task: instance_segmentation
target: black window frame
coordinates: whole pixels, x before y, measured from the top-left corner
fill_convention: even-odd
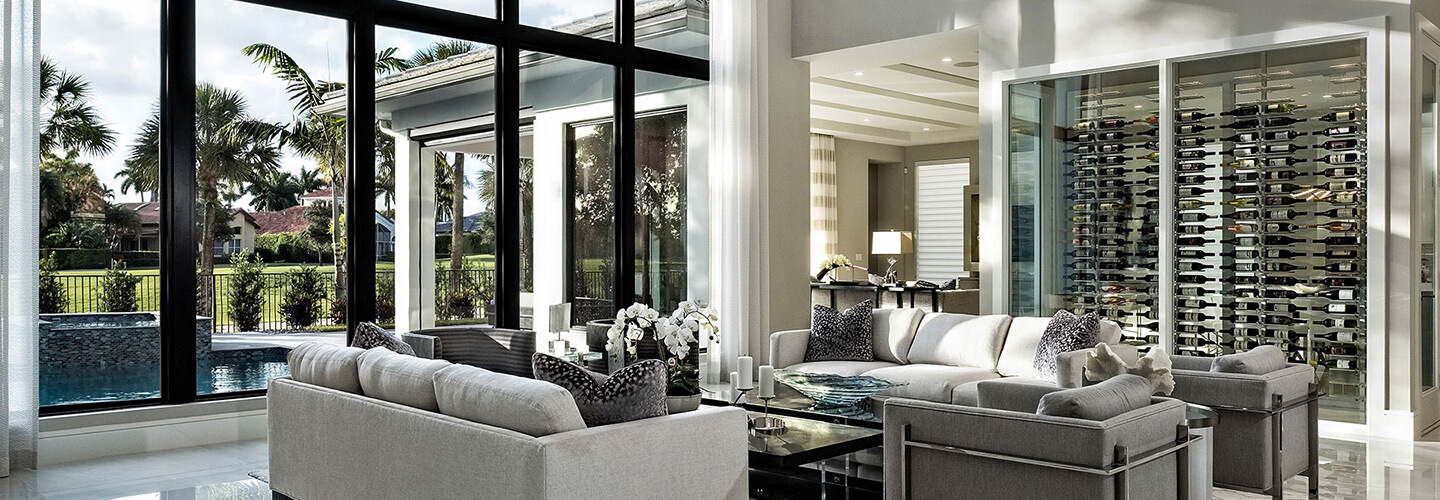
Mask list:
[[[635,0],[615,0],[612,39],[597,39],[519,23],[520,0],[495,0],[497,16],[493,18],[394,0],[232,0],[347,21],[347,191],[355,194],[375,191],[373,119],[375,113],[373,59],[376,27],[394,28],[491,45],[497,50],[496,71],[497,189],[496,198],[496,327],[520,328],[519,296],[521,291],[519,166],[520,162],[520,52],[538,52],[608,65],[615,71],[613,164],[634,165],[635,107],[635,73],[639,71],[709,81],[709,60],[637,46],[635,42]],[[159,398],[47,406],[39,409],[42,416],[259,396],[264,390],[197,395],[195,265],[198,250],[194,227],[195,171],[194,167],[196,58],[195,45],[196,0],[161,0],[160,177],[160,241],[161,389]],[[360,322],[374,321],[376,240],[371,218],[346,218],[347,343]],[[613,185],[616,208],[616,264],[612,269],[612,297],[633,297],[634,245],[633,216],[635,205],[633,168],[615,168]],[[373,213],[376,207],[373,197],[349,196],[344,199],[346,213]]]

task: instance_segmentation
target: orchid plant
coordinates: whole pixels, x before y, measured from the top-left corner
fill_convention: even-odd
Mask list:
[[[836,254],[826,257],[821,263],[820,268],[815,277],[817,280],[821,280],[831,271],[837,268],[851,266],[852,264],[848,258],[842,254]]]
[[[659,312],[645,304],[636,303],[617,312],[615,325],[608,332],[607,349],[613,357],[619,359],[623,352],[632,357],[638,354],[637,346],[649,336],[657,344],[657,351],[664,353],[666,358],[669,395],[699,395],[698,367],[690,365],[686,360],[693,343],[698,343],[702,338],[709,342],[716,339],[718,316],[706,303],[699,301],[683,301],[669,317],[661,316]]]

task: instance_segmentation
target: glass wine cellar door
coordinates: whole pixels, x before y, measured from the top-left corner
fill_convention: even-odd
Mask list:
[[[1359,423],[1365,420],[1366,98],[1365,41],[1354,40],[1183,61],[1173,64],[1172,109],[1161,110],[1157,68],[1151,67],[1013,84],[1010,174],[1013,248],[1022,248],[1021,234],[1049,241],[1028,258],[1039,278],[1029,289],[1012,279],[1011,314],[1045,315],[1062,308],[1081,313],[1093,311],[1122,325],[1126,342],[1142,347],[1169,344],[1178,355],[1217,356],[1272,345],[1282,349],[1292,362],[1314,365],[1325,397],[1320,408],[1322,419]],[[1015,122],[1014,105],[1020,94],[1042,96],[1038,125]],[[1039,141],[1040,152],[1025,162],[1013,150],[1028,139]],[[1164,212],[1173,216],[1162,217],[1160,189],[1174,189]],[[1020,185],[1039,190],[1034,196],[1019,196]],[[1175,133],[1161,135],[1160,126],[1173,124]],[[1012,270],[1025,261],[1012,251]],[[1034,217],[1022,228],[1020,212]],[[1166,238],[1167,254],[1160,255],[1161,238]],[[1174,279],[1162,283],[1160,269]]]

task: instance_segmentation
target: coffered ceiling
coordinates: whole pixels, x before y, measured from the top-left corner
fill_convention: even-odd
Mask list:
[[[842,138],[904,146],[975,140],[978,136],[978,28],[968,28],[938,34],[848,49],[804,58],[811,63],[811,128],[813,132],[829,134]]]

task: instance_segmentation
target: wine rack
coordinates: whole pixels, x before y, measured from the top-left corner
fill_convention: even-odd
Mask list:
[[[1062,176],[1058,191],[1063,197],[1062,224],[1059,228],[1068,244],[1061,260],[1058,295],[1075,314],[1094,312],[1121,325],[1125,342],[1141,346],[1158,345],[1159,255],[1159,222],[1158,73],[1152,68],[1112,72],[1067,79],[1057,85],[1057,94],[1065,96],[1055,114],[1064,139],[1058,153]]]
[[[1285,350],[1291,361],[1313,364],[1326,393],[1327,419],[1363,420],[1365,373],[1366,142],[1364,45],[1360,42],[1338,42],[1321,45],[1178,63],[1174,90],[1176,98],[1174,176],[1176,193],[1174,346],[1179,354],[1217,356],[1273,344]]]

